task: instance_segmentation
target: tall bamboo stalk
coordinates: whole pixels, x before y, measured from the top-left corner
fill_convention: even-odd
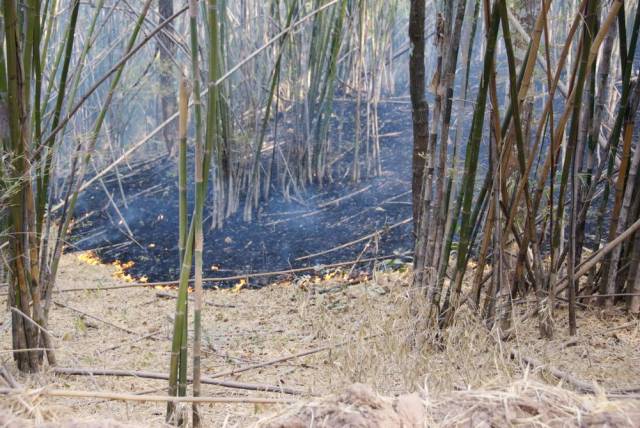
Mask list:
[[[446,302],[446,306],[451,309],[447,315],[449,319],[457,306],[463,278],[467,255],[469,248],[472,227],[471,220],[471,210],[480,143],[482,136],[487,97],[493,66],[495,49],[500,21],[498,5],[494,5],[491,14],[490,26],[488,33],[487,45],[485,49],[483,70],[472,121],[471,129],[465,157],[465,166],[462,180],[464,192],[461,192],[462,204],[460,236],[459,246],[454,278],[452,284],[454,288],[451,299]]]
[[[181,262],[180,279],[174,324],[169,371],[169,388],[168,392],[170,396],[182,395],[186,394],[185,387],[179,389],[178,385],[182,384],[186,385],[187,345],[187,304],[188,286],[194,252],[199,250],[194,247],[194,243],[197,239],[202,237],[201,210],[198,218],[198,210],[202,208],[203,202],[203,174],[201,169],[204,156],[202,152],[203,131],[202,126],[202,111],[200,95],[200,77],[198,31],[198,9],[197,0],[189,0],[189,23],[191,50],[191,83],[193,87],[194,106],[195,136],[196,157],[195,162],[196,173],[200,178],[196,177],[196,187],[195,191],[196,205],[187,237],[184,243],[185,250]],[[175,403],[168,402],[167,407],[166,421],[171,422],[182,423],[181,419],[174,421]],[[198,237],[195,236],[198,228],[198,219],[200,219],[200,232]]]
[[[610,137],[610,150],[607,168],[607,176],[612,178],[615,162],[615,157],[626,118],[629,105],[629,95],[631,91],[631,76],[640,27],[640,8],[636,8],[636,14],[628,48],[626,42],[626,31],[624,26],[625,18],[624,7],[621,8],[618,22],[619,26],[620,56],[623,73],[620,106]],[[623,139],[622,159],[617,180],[615,184],[615,198],[609,228],[609,240],[614,239],[618,226],[620,212],[622,208],[622,204],[630,155],[630,140]],[[601,268],[600,289],[601,294],[613,294],[607,290],[614,288],[609,282],[609,269],[617,270],[617,266],[613,266],[611,262],[611,255],[604,260]],[[603,208],[608,201],[610,189],[608,180],[605,185],[603,200],[598,221],[600,228],[604,218]],[[608,297],[602,300],[608,306],[613,305],[613,297]]]

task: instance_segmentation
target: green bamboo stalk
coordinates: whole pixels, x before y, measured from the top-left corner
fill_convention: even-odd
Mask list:
[[[210,152],[213,146],[219,147],[217,143],[219,139],[218,114],[219,103],[217,85],[209,92],[207,118],[207,138],[206,149],[204,142],[200,139],[196,139],[195,170],[195,208],[194,212],[195,234],[194,249],[195,273],[194,296],[194,332],[193,355],[193,395],[196,397],[200,395],[201,383],[201,338],[202,334],[201,315],[203,305],[202,266],[203,239],[202,222],[203,211],[206,195],[204,175],[208,173],[208,169],[204,171],[205,157],[211,158]],[[218,77],[219,67],[218,60],[219,56],[218,25],[218,9],[217,0],[208,0],[209,56],[209,82],[215,82]],[[193,427],[199,427],[201,422],[197,404],[193,402],[192,409]],[[194,70],[197,70],[197,62],[193,62]],[[202,124],[196,123],[196,134],[198,129]]]
[[[458,172],[458,147],[463,134],[463,125],[464,121],[458,118],[454,138],[454,144],[451,163],[451,174],[447,178],[445,198],[445,205],[449,210],[443,236],[447,238],[442,248],[442,252],[439,256],[437,287],[441,290],[444,280],[444,276],[449,265],[449,262],[453,239],[457,227],[461,205],[461,200],[457,197],[461,191],[457,178]],[[459,114],[466,115],[468,111],[466,104],[466,100],[468,96],[471,62],[479,14],[480,4],[480,0],[476,0],[470,15],[467,20],[467,25],[470,25],[464,38],[462,49],[464,72],[463,88],[459,104]],[[456,187],[455,193],[452,198],[452,191]],[[478,272],[483,270],[479,267]]]
[[[318,121],[316,125],[314,137],[315,141],[315,160],[314,164],[316,179],[321,183],[324,177],[325,162],[326,138],[330,121],[330,113],[332,110],[335,80],[337,76],[339,53],[341,45],[343,24],[346,12],[347,0],[340,1],[339,7],[331,35],[331,40],[330,55],[328,59],[327,77],[322,93],[318,115]]]
[[[179,197],[179,263],[181,263],[184,257],[187,231],[187,223],[188,221],[187,214],[187,149],[188,113],[188,104],[190,92],[187,83],[186,78],[182,77],[180,81],[178,98],[179,104],[179,130],[178,128],[179,144],[178,171],[179,175],[178,185]]]
[[[571,335],[576,335],[576,322],[575,303],[577,287],[574,277],[575,263],[575,235],[577,202],[576,195],[576,157],[580,124],[582,100],[589,64],[589,58],[595,23],[595,12],[597,8],[598,0],[590,0],[588,6],[583,33],[582,52],[576,85],[573,90],[576,94],[573,106],[573,112],[562,174],[559,191],[559,202],[556,216],[558,219],[562,218],[564,209],[564,195],[568,178],[571,173],[571,207],[570,220],[568,272],[569,276],[569,331]],[[560,238],[560,223],[558,221],[554,237],[556,248]]]
[[[67,78],[71,61],[80,1],[74,0],[73,6],[65,39],[64,59],[58,87],[58,92],[52,120],[52,129],[58,126],[66,90]],[[41,172],[41,177],[38,183],[37,226],[37,232],[39,236],[42,229],[42,224],[45,212],[45,208],[49,187],[49,183],[52,166],[53,156],[53,146],[56,139],[51,139],[45,143],[46,149],[45,160]],[[35,110],[39,112],[39,106],[35,105]]]
[[[10,291],[13,298],[10,304],[27,314],[31,313],[31,297],[29,281],[29,268],[24,264],[30,249],[24,245],[29,243],[23,236],[29,231],[25,219],[24,206],[25,189],[30,183],[25,155],[27,151],[26,110],[22,87],[24,78],[19,49],[19,34],[17,8],[15,0],[5,0],[3,6],[5,25],[7,80],[7,105],[12,106],[8,111],[11,164],[14,176],[19,182],[19,187],[12,197],[10,204],[10,221],[13,231],[11,246],[13,261],[13,273]],[[38,371],[41,364],[40,354],[36,351],[19,352],[20,350],[38,347],[37,331],[31,323],[27,322],[19,315],[12,313],[12,334],[14,354],[14,359],[21,371]]]
[[[462,204],[460,237],[456,267],[454,278],[455,290],[453,300],[448,303],[452,309],[448,315],[449,319],[452,315],[453,310],[457,305],[457,298],[461,289],[463,273],[470,241],[471,229],[471,209],[478,159],[480,142],[482,138],[485,110],[490,78],[492,73],[497,36],[500,23],[500,17],[498,8],[495,4],[491,13],[491,21],[484,58],[483,72],[473,116],[470,134],[466,152],[464,174],[462,178],[464,191],[462,198]]]
[[[50,72],[50,76],[57,76],[59,68],[62,61],[66,46],[67,35],[69,34],[70,28],[72,23],[70,19],[65,28],[64,32],[65,36],[64,38],[65,42],[59,44],[55,52],[55,56],[51,68]],[[55,78],[49,78],[45,92],[45,95],[41,103],[41,109],[40,116],[45,118],[45,113],[53,92],[55,84]],[[46,39],[45,42],[49,42]]]
[[[250,220],[253,208],[257,206],[260,196],[260,164],[264,139],[265,138],[272,105],[277,83],[279,81],[281,66],[281,62],[284,51],[284,45],[287,40],[288,33],[280,39],[280,42],[276,62],[273,70],[266,108],[256,146],[250,176],[251,177],[247,193],[247,200],[245,204],[244,216],[245,220]],[[290,26],[296,9],[297,3],[292,1],[287,14],[286,29]]]
[[[198,13],[197,0],[189,0],[189,21],[191,52],[191,76],[193,88],[194,104],[194,116],[196,132],[195,138],[196,156],[196,172],[200,171],[200,181],[196,180],[196,206],[185,245],[186,250],[183,257],[180,273],[180,282],[176,306],[171,353],[168,395],[174,396],[178,393],[186,394],[184,390],[178,390],[178,383],[186,385],[186,348],[188,284],[194,250],[195,237],[198,226],[198,210],[202,205],[202,196],[203,183],[202,174],[198,163],[203,161],[202,146],[203,136],[200,91],[200,71],[198,53],[199,49],[198,38]],[[175,403],[168,402],[166,419],[168,423],[173,420],[175,409]]]
[[[41,27],[43,30],[44,37],[43,39],[42,52],[44,53],[42,61],[40,62],[41,72],[45,69],[47,57],[46,53],[48,52],[49,44],[52,35],[55,30],[56,16],[58,5],[58,0],[47,0],[45,6],[42,10],[43,14],[42,18]]]
[[[33,117],[34,139],[33,145],[37,146],[40,144],[42,132],[40,113],[42,82],[41,53],[40,49],[41,41],[41,25],[39,17],[40,15],[40,1],[35,0],[32,3],[34,17],[29,19],[33,27],[31,31],[33,34],[33,46],[32,50],[33,64],[33,73],[35,82],[34,93],[34,104],[32,110]],[[38,229],[36,233],[38,237],[41,236]]]
[[[450,36],[447,44],[448,54],[444,70],[443,89],[445,95],[444,108],[440,133],[440,152],[438,170],[436,177],[435,189],[436,197],[434,209],[436,216],[435,228],[427,233],[434,236],[433,244],[434,248],[427,257],[431,256],[430,264],[437,268],[439,264],[442,242],[448,215],[448,202],[446,198],[446,183],[448,179],[445,169],[448,152],[448,145],[452,114],[455,78],[457,69],[459,48],[467,0],[458,0],[454,23],[450,30]],[[448,2],[452,8],[454,2]],[[451,25],[448,21],[447,26]]]
[[[39,6],[36,4],[37,0],[25,0],[25,19],[23,23],[24,38],[22,46],[22,64],[24,79],[22,86],[22,95],[24,100],[29,102],[31,98],[31,82],[33,74],[33,61],[36,48],[36,40],[40,22],[38,12]]]
[[[178,186],[179,194],[179,263],[182,263],[185,253],[185,249],[187,237],[187,151],[188,104],[189,92],[186,80],[183,76],[180,81],[178,103],[179,101],[179,160],[178,158],[179,180]],[[179,377],[180,379],[179,392],[180,397],[186,395],[187,361],[187,344],[185,339],[183,339],[181,345],[180,354],[181,358],[180,363],[180,372]],[[187,330],[185,321],[182,335],[183,338],[187,338]],[[188,309],[188,303],[185,303],[185,314]]]

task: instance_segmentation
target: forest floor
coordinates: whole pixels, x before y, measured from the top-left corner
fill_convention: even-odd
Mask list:
[[[447,330],[437,347],[423,346],[419,353],[409,350],[407,337],[411,327],[409,303],[414,295],[408,285],[409,272],[377,273],[361,283],[347,283],[341,271],[329,278],[300,277],[256,290],[241,288],[205,291],[203,375],[210,376],[220,372],[347,341],[346,345],[220,379],[249,384],[268,384],[301,391],[306,398],[338,393],[354,383],[364,383],[387,397],[417,390],[432,396],[471,389],[483,389],[512,384],[526,378],[572,390],[575,386],[551,376],[548,369],[555,368],[585,382],[609,390],[637,386],[640,378],[640,322],[616,312],[603,312],[598,309],[581,310],[578,315],[578,336],[569,338],[564,309],[556,310],[556,333],[553,340],[540,340],[535,317],[516,322],[514,337],[505,343],[490,333],[465,310],[460,310],[453,327]],[[62,257],[58,286],[50,316],[49,330],[54,334],[58,366],[72,368],[117,369],[167,373],[175,302],[175,290],[146,287],[69,292],[63,290],[123,285],[117,267],[98,264],[76,252]],[[165,403],[127,403],[97,399],[40,396],[0,397],[0,415],[15,415],[17,427],[25,423],[88,421],[87,427],[108,420],[140,426],[163,426]],[[74,390],[164,394],[167,381],[129,377],[59,375],[49,369],[38,376],[17,373],[11,357],[10,317],[6,311],[0,325],[0,361],[22,387],[33,388],[47,387]],[[228,404],[201,404],[205,426],[246,426],[285,409],[284,405]],[[204,385],[202,395],[226,397],[276,397],[296,400],[296,396]],[[527,312],[526,304],[517,306],[516,317]],[[6,294],[0,289],[0,305],[6,305]],[[535,368],[522,362],[526,358],[537,361]]]

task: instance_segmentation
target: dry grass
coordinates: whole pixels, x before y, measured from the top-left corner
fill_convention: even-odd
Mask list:
[[[357,285],[341,286],[340,276],[319,282],[300,280],[276,284],[261,290],[219,291],[206,293],[207,305],[203,320],[205,344],[204,375],[211,375],[231,368],[257,363],[349,339],[348,345],[276,365],[238,374],[232,379],[240,382],[282,385],[306,391],[308,395],[321,396],[343,390],[354,382],[365,383],[380,393],[389,396],[415,391],[426,391],[430,400],[449,396],[452,391],[485,390],[515,384],[525,376],[554,385],[559,382],[543,369],[535,369],[527,375],[525,365],[509,357],[512,350],[567,371],[586,382],[598,382],[605,389],[631,386],[640,378],[640,323],[618,315],[588,311],[580,312],[577,341],[569,342],[562,309],[557,314],[557,334],[552,341],[539,341],[535,318],[518,323],[513,340],[502,343],[464,310],[460,311],[453,325],[441,339],[442,346],[425,346],[417,353],[407,346],[407,334],[414,325],[409,314],[410,302],[416,299],[408,286],[408,273],[393,272],[376,275],[373,279]],[[57,336],[55,341],[59,363],[68,367],[114,368],[166,372],[168,365],[172,318],[176,300],[157,297],[157,290],[136,288],[105,291],[89,291],[57,294],[55,299],[66,307],[52,307],[50,328]],[[163,426],[165,405],[155,403],[127,404],[123,402],[41,396],[20,402],[13,398],[0,398],[0,409],[10,410],[14,416],[32,421],[61,421],[86,418],[110,419],[145,426]],[[52,375],[49,371],[37,376],[26,376],[16,372],[10,356],[10,318],[5,314],[0,330],[0,359],[21,385],[30,388],[46,386],[82,390],[140,393],[153,390],[161,394],[167,382],[147,379]],[[115,285],[114,267],[88,264],[80,261],[76,255],[65,255],[62,261],[59,288]],[[201,406],[207,425],[245,426],[259,420],[264,413],[284,409],[278,405],[210,404]],[[202,395],[232,397],[275,397],[279,395],[229,389],[206,384]],[[78,309],[98,319],[75,312],[68,308]],[[141,337],[154,333],[155,340]]]
[[[393,398],[380,396],[364,385],[356,384],[342,393],[311,402],[298,404],[278,414],[264,418],[255,425],[262,428],[289,428],[350,426],[355,427],[380,428],[391,426],[401,426],[410,428],[427,426],[436,428],[529,426],[534,427],[580,427],[591,426],[636,427],[640,424],[640,401],[620,400],[612,401],[603,396],[585,396],[560,388],[524,379],[508,385],[491,389],[456,391],[434,396],[430,395],[420,397],[417,393]]]

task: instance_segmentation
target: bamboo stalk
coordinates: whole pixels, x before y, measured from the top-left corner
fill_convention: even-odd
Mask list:
[[[626,31],[624,27],[624,8],[621,8],[619,22],[621,26],[619,33],[621,62],[623,70],[622,83],[622,92],[619,109],[610,138],[610,147],[609,160],[607,166],[607,176],[612,178],[616,152],[624,123],[627,119],[627,110],[629,106],[629,97],[631,90],[631,71],[640,30],[640,8],[636,8],[636,15],[627,53],[626,40]],[[630,149],[631,139],[623,139],[623,152],[620,170],[615,186],[615,199],[609,229],[609,240],[611,240],[616,232],[625,188],[628,162],[630,155]],[[602,274],[600,282],[600,293],[612,293],[607,287],[612,286],[609,282],[609,271],[617,268],[611,264],[611,259],[606,259],[601,268]],[[604,204],[608,203],[610,187],[607,180],[605,187],[601,209],[598,222],[601,226],[604,216]],[[612,297],[601,300],[605,305],[612,306],[613,302]]]
[[[182,396],[186,395],[187,349],[187,292],[193,254],[198,251],[198,238],[202,238],[203,172],[203,137],[200,92],[200,78],[198,52],[199,47],[197,29],[198,15],[197,0],[190,0],[188,4],[189,12],[189,25],[191,49],[191,79],[193,87],[194,103],[194,118],[196,131],[195,142],[196,153],[195,157],[196,179],[196,187],[195,191],[196,205],[187,238],[184,244],[185,251],[181,260],[180,278],[174,323],[168,381],[169,385],[168,394],[172,396]],[[176,406],[170,401],[167,405],[166,422],[173,421]],[[183,421],[177,419],[176,423],[180,425]],[[201,254],[202,243],[201,239],[199,249]],[[200,226],[200,234],[196,236],[198,228]],[[196,270],[196,283],[198,278],[197,269]],[[195,375],[200,375],[196,370]]]
[[[464,194],[461,193],[462,203],[460,238],[458,254],[453,284],[455,286],[452,300],[448,302],[448,306],[455,309],[458,304],[459,293],[461,289],[467,254],[469,249],[471,230],[471,207],[479,152],[479,146],[482,134],[487,95],[492,72],[498,30],[500,23],[500,16],[498,6],[494,5],[491,14],[490,29],[488,33],[488,39],[484,57],[483,73],[475,107],[466,155],[463,182]],[[449,311],[450,320],[453,311]]]
[[[204,172],[204,167],[210,162],[205,162],[205,157],[211,158],[210,152],[218,138],[218,88],[214,88],[208,95],[206,134],[207,142],[203,141],[203,131],[199,99],[195,104],[196,137],[195,146],[195,207],[192,221],[195,226],[194,249],[194,329],[193,352],[193,396],[198,397],[201,392],[201,338],[202,334],[201,315],[203,305],[202,270],[203,261],[202,256],[204,242],[203,233],[203,213],[205,198],[204,175],[209,173],[208,169]],[[208,12],[207,21],[209,32],[209,75],[208,80],[212,81],[218,73],[218,39],[217,0],[207,0],[207,7]],[[190,29],[192,49],[192,78],[194,82],[194,94],[200,94],[198,53],[196,0],[191,0],[190,5]],[[200,426],[200,415],[195,402],[192,406],[192,422],[195,428]],[[186,357],[186,345],[187,339],[185,318],[184,323],[185,331],[182,338],[184,348],[181,352]],[[186,381],[186,373],[181,373],[181,380]]]

